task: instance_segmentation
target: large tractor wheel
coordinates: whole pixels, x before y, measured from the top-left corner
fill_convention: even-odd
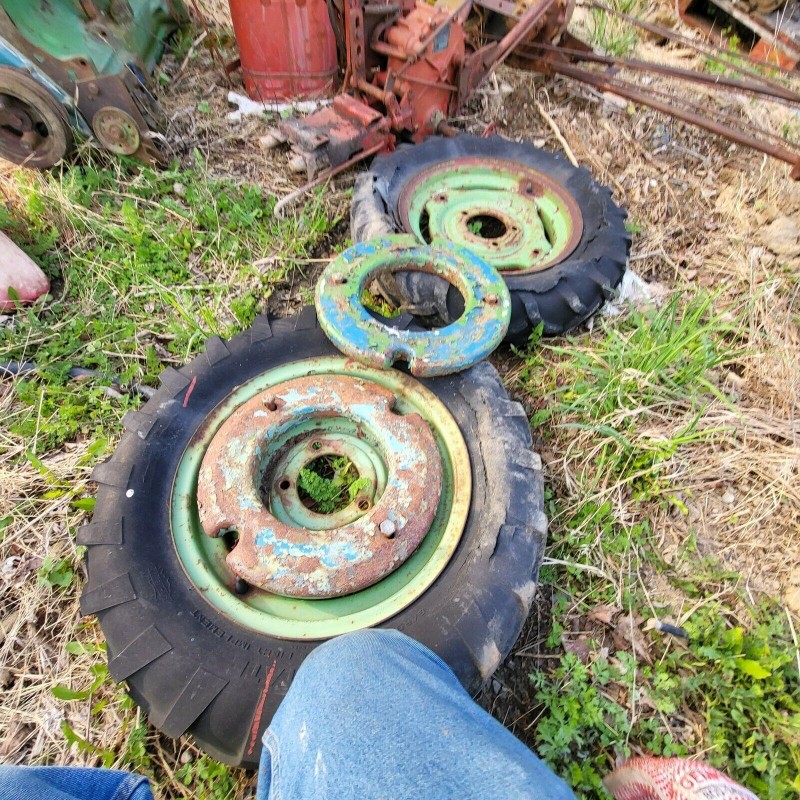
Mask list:
[[[525,621],[534,593],[546,535],[541,469],[522,406],[509,400],[494,368],[485,362],[457,375],[419,380],[401,371],[372,369],[344,358],[326,339],[309,307],[298,318],[274,321],[259,317],[251,329],[231,340],[209,339],[205,352],[181,370],[168,369],[161,377],[161,388],[141,410],[126,415],[124,436],[112,458],[93,472],[99,487],[93,521],[79,531],[78,541],[87,547],[88,583],[80,600],[85,614],[96,614],[107,640],[110,674],[128,683],[130,693],[162,731],[176,737],[188,731],[213,756],[231,764],[257,765],[263,732],[304,658],[324,639],[372,625],[399,629],[437,651],[469,689],[478,689],[509,652]],[[359,474],[342,507],[315,508],[302,492],[302,471],[324,458],[346,459]]]
[[[512,317],[506,341],[524,344],[531,330],[541,324],[545,335],[559,335],[589,318],[608,299],[613,297],[626,268],[631,239],[625,227],[626,212],[613,203],[610,191],[594,181],[586,169],[574,167],[561,156],[497,136],[485,139],[466,134],[453,138],[432,137],[421,144],[401,147],[392,155],[377,158],[356,184],[351,211],[351,236],[355,243],[398,231],[412,233],[422,242],[445,239],[467,248],[497,268],[505,278],[512,296]],[[438,277],[418,272],[405,272],[377,281],[386,299],[416,316],[424,324],[441,327],[457,319],[464,307],[458,291]]]
[[[25,71],[11,67],[0,67],[0,157],[13,163],[35,168],[48,168],[54,166],[71,150],[73,143],[70,125],[64,108],[50,93]]]

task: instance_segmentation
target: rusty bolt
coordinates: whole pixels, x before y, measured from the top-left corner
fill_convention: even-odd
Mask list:
[[[493,305],[498,305],[499,299],[496,294],[488,294],[485,298],[486,303]]]
[[[395,523],[387,518],[380,524],[379,528],[381,533],[389,539],[394,538],[397,529]]]
[[[341,285],[346,284],[347,280],[346,276],[339,274],[333,274],[330,279],[331,283],[337,285]]]
[[[263,405],[270,411],[276,411],[278,407],[274,396],[270,394],[265,394],[262,398]]]

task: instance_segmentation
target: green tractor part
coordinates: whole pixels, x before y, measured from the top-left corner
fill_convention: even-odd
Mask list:
[[[146,82],[164,52],[165,41],[189,18],[180,0],[0,0],[0,157],[25,166],[44,168],[54,165],[70,151],[74,131],[97,140],[101,146],[115,154],[133,156],[150,164],[163,160],[156,133],[163,127],[158,105]]]

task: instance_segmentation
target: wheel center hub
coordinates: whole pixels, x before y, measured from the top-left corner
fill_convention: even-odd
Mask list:
[[[205,533],[213,537],[235,528],[239,541],[226,558],[231,569],[248,583],[275,594],[300,598],[323,598],[350,594],[372,585],[400,567],[422,543],[436,514],[442,490],[442,462],[432,431],[419,414],[394,414],[395,397],[389,389],[365,380],[339,375],[325,375],[289,380],[246,402],[225,421],[210,443],[200,467],[197,495],[200,522]],[[332,514],[321,514],[307,506],[298,490],[300,472],[313,460],[326,455],[348,458],[360,476],[348,505]]]
[[[569,256],[580,241],[584,229],[580,208],[567,189],[543,173],[520,164],[489,158],[460,157],[425,169],[405,186],[398,199],[398,216],[403,228],[424,241],[431,242],[443,239],[465,246],[500,271],[520,274],[542,270]]]

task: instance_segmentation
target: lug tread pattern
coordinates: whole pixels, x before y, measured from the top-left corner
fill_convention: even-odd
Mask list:
[[[82,526],[78,529],[76,540],[78,545],[83,546],[108,545],[122,545],[123,541],[123,520],[121,518],[110,520],[93,520],[89,523]]]
[[[103,611],[136,599],[136,595],[128,573],[124,573],[108,580],[96,588],[86,588],[81,596],[80,605],[81,613],[85,616]]]
[[[228,681],[206,670],[202,667],[198,667],[184,686],[168,710],[164,714],[150,713],[150,721],[167,735],[176,738],[183,735],[227,685]]]
[[[110,675],[117,681],[125,680],[170,650],[172,646],[154,624],[143,631],[135,638],[117,655],[110,659],[108,666]]]

